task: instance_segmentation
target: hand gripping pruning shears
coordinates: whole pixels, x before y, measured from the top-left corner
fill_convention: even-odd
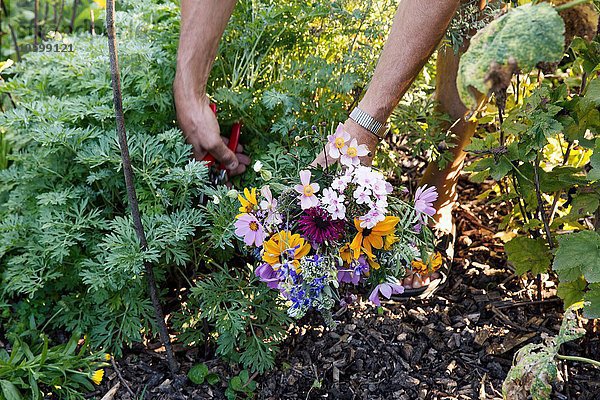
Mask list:
[[[211,184],[216,185],[224,184],[227,180],[227,172],[225,166],[218,164],[215,158],[211,154],[207,154],[202,161],[206,161],[209,168],[209,179]],[[237,122],[233,124],[229,137],[228,148],[235,153],[239,142],[241,131],[241,122]],[[212,103],[211,102],[210,107],[213,112],[217,115],[217,109],[216,104]]]

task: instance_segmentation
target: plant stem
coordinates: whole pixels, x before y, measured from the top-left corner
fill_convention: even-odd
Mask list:
[[[586,363],[593,365],[596,367],[600,368],[600,361],[593,360],[588,358],[576,356],[572,356],[557,354],[557,358],[564,360],[579,362]]]
[[[591,0],[574,0],[570,2],[565,4],[560,5],[555,7],[555,10],[558,12],[574,7],[578,5],[591,2]]]
[[[17,38],[14,29],[10,23],[8,25],[14,45],[16,57],[19,62],[21,61],[20,49],[19,48]],[[4,15],[8,22],[9,16],[9,14],[6,6],[3,1],[4,0],[0,0],[0,4],[2,11]],[[12,97],[11,100],[12,102]]]
[[[77,11],[79,3],[79,0],[74,0],[73,3],[73,8],[70,22],[69,29],[69,33],[73,33],[74,30],[75,20],[77,16]]]
[[[121,153],[124,175],[134,228],[142,249],[146,251],[148,247],[147,240],[141,219],[134,181],[133,170],[130,158],[124,121],[121,86],[114,18],[115,8],[114,0],[108,0],[106,4],[106,23],[108,39],[111,75],[117,131]],[[165,348],[170,371],[173,376],[177,373],[178,367],[175,361],[162,308],[160,302],[152,265],[146,261],[144,263],[149,292],[155,313],[156,321],[162,343]]]
[[[535,189],[538,202],[538,210],[541,218],[544,225],[547,241],[551,250],[554,247],[551,234],[550,227],[548,223],[547,216],[545,211],[544,202],[540,188],[539,173],[539,154],[537,154],[535,162],[534,167]]]

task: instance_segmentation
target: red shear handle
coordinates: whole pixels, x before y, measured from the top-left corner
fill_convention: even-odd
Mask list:
[[[229,139],[228,148],[235,153],[238,145],[241,132],[241,123],[235,122],[232,127]],[[209,167],[213,165],[216,160],[211,154],[207,154],[202,161],[205,161]],[[211,110],[216,114],[217,110],[216,104],[212,103],[210,105]],[[220,169],[224,171],[225,167],[221,165]]]

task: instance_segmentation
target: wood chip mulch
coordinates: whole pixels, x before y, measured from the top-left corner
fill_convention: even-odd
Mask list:
[[[339,323],[335,329],[329,330],[320,325],[317,318],[301,322],[282,346],[275,370],[256,378],[258,385],[255,398],[268,400],[289,399],[368,399],[372,400],[447,399],[501,399],[502,383],[511,365],[515,351],[528,343],[539,343],[545,335],[556,335],[562,318],[562,303],[556,296],[556,279],[544,276],[539,292],[536,279],[518,277],[506,262],[501,239],[495,233],[506,211],[505,203],[486,204],[489,199],[475,199],[490,186],[473,184],[462,178],[459,184],[461,206],[456,210],[457,226],[456,253],[448,284],[431,299],[386,303],[382,314],[369,304],[358,302],[338,316]],[[142,348],[132,350],[117,363],[122,379],[108,367],[105,381],[95,395],[105,400],[156,399],[223,399],[226,383],[214,385],[194,385],[184,376],[170,380],[162,355]],[[555,385],[552,399],[600,400],[600,369],[571,362],[561,366],[562,381]],[[565,345],[563,353],[599,359],[600,355],[599,326],[589,323],[587,335],[582,340]],[[205,360],[192,351],[179,353],[183,373],[196,363],[204,362],[225,381],[238,372],[217,359]],[[128,384],[135,397],[123,386]],[[106,393],[118,385],[113,394]]]

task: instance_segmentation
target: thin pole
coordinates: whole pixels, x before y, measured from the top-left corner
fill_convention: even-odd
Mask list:
[[[130,158],[124,121],[120,75],[118,63],[118,53],[116,40],[114,14],[114,0],[108,0],[106,4],[106,22],[108,38],[111,76],[117,131],[121,153],[124,175],[134,228],[142,249],[147,251],[148,245],[140,214],[134,182],[133,170]],[[149,292],[155,312],[156,321],[162,343],[165,348],[170,371],[173,376],[177,373],[178,367],[175,361],[162,308],[160,302],[152,265],[148,262],[144,262]]]

